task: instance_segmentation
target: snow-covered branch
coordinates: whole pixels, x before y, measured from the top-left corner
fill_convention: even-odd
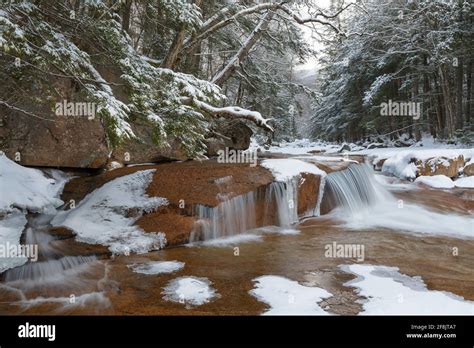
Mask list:
[[[192,105],[197,108],[213,116],[218,117],[223,117],[231,119],[245,119],[254,122],[258,126],[270,132],[274,132],[274,128],[268,124],[271,119],[265,119],[259,112],[255,111],[248,110],[237,106],[217,107],[211,105],[207,103],[194,98],[184,97],[180,99],[182,103]]]

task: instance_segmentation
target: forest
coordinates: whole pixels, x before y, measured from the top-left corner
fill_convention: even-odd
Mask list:
[[[141,0],[1,1],[5,3],[0,13],[0,31],[2,95],[1,107],[33,117],[48,118],[48,113],[64,95],[51,82],[54,78],[70,84],[76,99],[95,103],[110,146],[117,146],[124,138],[136,137],[132,124],[146,124],[153,132],[153,141],[160,146],[168,146],[170,139],[177,139],[191,159],[206,153],[206,139],[216,134],[237,118],[250,120],[256,126],[252,129],[268,141],[291,140],[302,137],[321,138],[333,141],[355,141],[386,136],[395,139],[405,133],[418,141],[424,131],[440,139],[471,141],[473,51],[472,4],[468,1],[421,0],[359,1],[350,3],[339,0],[329,1],[327,8],[318,8],[312,0],[286,1],[233,1]],[[422,116],[418,119],[380,115],[380,104],[389,100],[422,104]],[[304,80],[298,66],[316,57],[319,63]]]

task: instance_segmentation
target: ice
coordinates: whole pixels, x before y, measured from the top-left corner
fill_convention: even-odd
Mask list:
[[[186,305],[187,309],[193,306],[198,306],[207,303],[216,298],[221,297],[211,286],[212,283],[206,278],[201,278],[190,276],[188,277],[181,277],[170,281],[163,291],[164,299],[169,301],[182,303]]]
[[[163,274],[172,273],[177,271],[183,268],[185,264],[181,262],[175,260],[173,261],[152,261],[144,263],[136,263],[127,266],[134,271],[133,272],[150,275]]]
[[[78,241],[93,244],[101,244],[109,247],[109,250],[115,254],[144,253],[153,250],[161,249],[166,243],[165,235],[159,231],[146,233],[139,227],[133,225],[143,212],[152,211],[163,205],[169,204],[166,199],[159,197],[150,197],[146,195],[145,191],[152,179],[154,169],[137,172],[114,179],[86,196],[74,209],[60,212],[51,222],[53,226],[63,226],[75,231]],[[138,212],[132,217],[128,212],[133,209]]]

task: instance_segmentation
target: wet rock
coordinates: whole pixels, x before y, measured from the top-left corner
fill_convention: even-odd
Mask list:
[[[455,158],[440,157],[436,157],[430,158],[426,160],[416,160],[415,164],[418,170],[418,175],[423,176],[444,175],[448,177],[453,178],[457,176],[460,169],[464,167],[464,157],[461,155]]]
[[[298,215],[303,215],[313,209],[317,205],[319,194],[319,190],[321,179],[322,177],[311,174],[303,173],[301,176],[300,184],[298,187]]]

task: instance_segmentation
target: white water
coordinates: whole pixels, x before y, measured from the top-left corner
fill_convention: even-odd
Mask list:
[[[4,275],[4,280],[7,282],[12,282],[20,280],[31,280],[40,283],[54,281],[63,277],[64,273],[70,270],[78,271],[80,266],[97,260],[96,256],[66,256],[56,260],[49,260],[41,262],[29,263],[24,265],[7,271]]]
[[[474,238],[474,225],[472,217],[454,214],[440,213],[430,210],[420,205],[408,203],[398,200],[378,182],[369,166],[365,165],[351,165],[348,169],[328,175],[325,195],[324,199],[329,206],[336,209],[330,214],[345,222],[345,227],[356,230],[367,229],[385,228],[397,231],[411,232],[454,237],[459,238]]]

